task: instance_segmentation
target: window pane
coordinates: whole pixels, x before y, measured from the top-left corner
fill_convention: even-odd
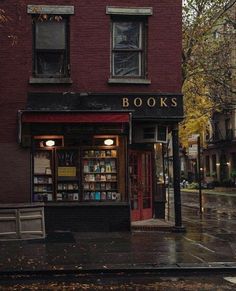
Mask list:
[[[159,125],[158,128],[158,134],[157,138],[158,140],[162,140],[164,141],[166,140],[166,136],[167,130],[166,126],[163,126]]]
[[[141,74],[140,65],[141,53],[139,52],[115,52],[113,55],[114,72],[113,72],[115,76],[140,76]]]
[[[60,20],[62,21],[48,21],[36,22],[36,34],[35,43],[36,49],[65,49],[66,43],[66,24],[65,20]]]
[[[64,58],[64,54],[59,52],[54,52],[50,53],[46,52],[38,52],[37,55],[37,72],[38,74],[51,75],[63,75],[64,73],[64,64],[65,60]]]
[[[115,22],[113,27],[113,48],[116,49],[136,49],[141,48],[141,43],[140,38],[141,40],[140,32],[140,28],[141,24],[137,22]]]
[[[151,127],[147,128],[144,128],[143,134],[143,138],[146,139],[155,139],[156,129],[155,127]]]

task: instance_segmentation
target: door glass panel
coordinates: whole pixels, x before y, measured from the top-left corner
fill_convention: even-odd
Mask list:
[[[150,197],[146,198],[144,198],[143,201],[143,209],[150,208],[151,206],[151,204]]]

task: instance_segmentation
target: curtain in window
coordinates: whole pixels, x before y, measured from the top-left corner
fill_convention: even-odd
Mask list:
[[[140,23],[134,22],[123,22],[119,23],[114,23],[114,48],[117,49],[139,49],[140,47]]]
[[[141,22],[114,22],[113,31],[113,74],[117,76],[140,76],[141,74],[141,26]]]
[[[140,53],[138,52],[116,52],[118,53],[114,53],[114,71],[115,75],[122,76],[139,76]]]

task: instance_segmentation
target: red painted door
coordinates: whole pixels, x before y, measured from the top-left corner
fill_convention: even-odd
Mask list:
[[[130,191],[131,213],[131,217],[132,221],[143,220],[152,218],[152,176],[151,151],[145,151],[133,150],[129,152],[129,171]]]

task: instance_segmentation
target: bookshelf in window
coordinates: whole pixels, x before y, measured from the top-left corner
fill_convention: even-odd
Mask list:
[[[79,172],[78,149],[57,149],[56,152],[56,190],[55,188],[56,194],[56,201],[79,201]]]
[[[52,158],[53,160],[52,151],[50,150],[38,150],[34,152],[33,159],[33,200],[34,202],[41,201],[53,201],[53,193],[54,189],[53,184],[54,183],[53,179],[52,166],[53,163]]]
[[[118,189],[118,166],[117,149],[95,148],[93,149],[86,149],[82,150],[82,188],[83,192],[82,199],[84,201],[113,201],[120,200],[120,195]]]

